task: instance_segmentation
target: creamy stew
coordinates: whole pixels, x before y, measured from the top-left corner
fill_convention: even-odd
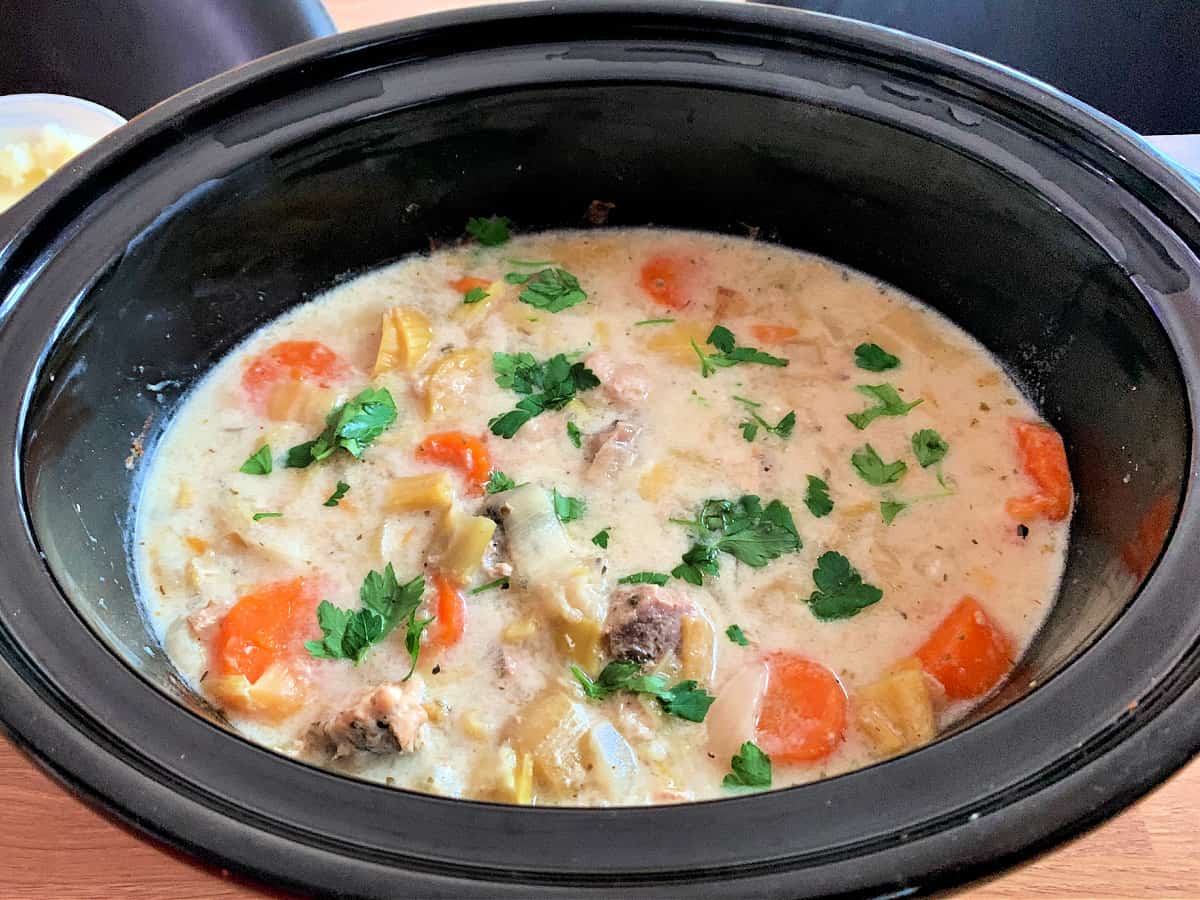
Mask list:
[[[462,243],[361,275],[256,331],[191,392],[153,454],[140,496],[137,531],[144,605],[171,659],[200,695],[250,739],[311,763],[415,791],[515,803],[600,805],[680,802],[811,781],[926,744],[999,686],[1049,614],[1063,567],[1073,495],[1062,442],[992,357],[961,330],[899,291],[818,257],[740,238],[646,228],[511,236],[504,218],[471,220]]]

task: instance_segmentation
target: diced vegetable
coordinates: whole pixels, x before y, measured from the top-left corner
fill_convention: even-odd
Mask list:
[[[717,659],[717,647],[711,623],[701,615],[688,615],[681,618],[680,658],[682,662],[681,679],[694,680],[703,684],[711,684],[715,675]]]
[[[298,711],[306,701],[302,685],[284,664],[276,663],[266,668],[255,682],[251,683],[245,675],[238,674],[213,676],[205,680],[204,688],[222,708],[235,710],[249,716],[270,721],[279,721]]]
[[[799,329],[790,326],[761,324],[751,325],[750,331],[753,337],[760,343],[776,344],[788,342],[799,334]]]
[[[701,345],[709,333],[709,326],[703,323],[682,321],[676,324],[656,330],[646,341],[647,350],[665,356],[674,362],[690,367],[694,364],[696,359],[692,344]]]
[[[436,618],[430,630],[430,644],[435,647],[445,649],[457,644],[462,638],[465,631],[466,617],[467,613],[465,599],[457,583],[441,572],[432,574],[431,581],[436,594]]]
[[[965,595],[916,653],[924,669],[940,683],[951,700],[974,698],[986,693],[997,685],[1013,665],[1013,648],[1008,638],[989,618],[974,598]]]
[[[347,367],[334,351],[321,342],[292,340],[277,343],[251,361],[243,373],[242,384],[252,398],[261,399],[273,384],[283,381],[309,381],[325,386],[345,373]]]
[[[268,584],[240,598],[221,620],[213,649],[213,667],[218,675],[241,675],[254,685],[270,666],[301,656],[305,639],[319,637],[315,614],[319,600],[317,583],[310,579],[298,578],[291,581]]]
[[[453,467],[463,474],[468,487],[468,493],[478,496],[483,494],[492,470],[491,457],[486,445],[481,439],[456,431],[430,435],[417,446],[417,457],[436,464]]]
[[[637,758],[632,748],[622,735],[608,721],[600,721],[587,732],[583,740],[585,763],[590,767],[589,773],[604,789],[609,798],[620,799],[628,794],[639,769]]]
[[[458,293],[465,295],[473,289],[477,288],[487,290],[492,283],[491,280],[482,278],[465,276],[454,281],[450,282],[450,287]]]
[[[933,707],[924,673],[918,669],[907,668],[892,673],[854,692],[853,703],[857,725],[880,755],[892,755],[928,742],[934,737],[936,730]]]
[[[1014,430],[1023,470],[1037,484],[1037,491],[1031,495],[1008,499],[1005,510],[1015,519],[1022,521],[1043,517],[1053,521],[1061,521],[1070,514],[1073,493],[1064,444],[1060,435],[1053,429],[1041,423],[1014,422]]]
[[[443,416],[460,412],[466,404],[466,396],[472,391],[474,384],[489,361],[489,355],[480,350],[469,348],[453,351],[443,356],[429,368],[424,383],[426,413],[430,416]]]
[[[414,370],[428,351],[432,340],[432,330],[427,317],[419,311],[408,307],[394,307],[383,313],[380,342],[372,374],[376,376],[394,370],[408,373]]]
[[[265,390],[265,410],[268,417],[275,421],[289,421],[309,424],[323,421],[334,400],[333,392],[302,381],[287,380],[274,383]]]
[[[768,673],[767,685],[757,723],[758,745],[775,761],[781,763],[813,762],[829,755],[842,743],[847,717],[847,700],[845,690],[835,674],[823,665],[792,653],[776,652],[765,656]]]
[[[643,264],[640,274],[640,287],[655,303],[671,309],[682,309],[691,303],[684,282],[685,272],[691,265],[688,260],[666,255],[659,255],[651,258]]]
[[[721,685],[706,718],[708,752],[718,759],[727,759],[733,756],[745,742],[755,740],[755,732],[767,683],[767,666],[761,659],[740,668]]]
[[[447,508],[439,524],[437,538],[440,545],[437,555],[439,569],[463,581],[474,575],[481,566],[483,557],[497,527],[493,520],[484,516],[469,516],[452,506]]]
[[[388,484],[386,491],[386,504],[389,511],[397,513],[444,509],[449,508],[454,500],[454,489],[450,476],[444,472],[435,472],[393,479]]]
[[[581,739],[593,723],[586,709],[559,686],[552,686],[528,703],[514,716],[510,728],[510,741],[519,759],[526,754],[532,759],[533,776],[540,792],[560,796],[569,794],[583,783],[587,775],[581,753]]]

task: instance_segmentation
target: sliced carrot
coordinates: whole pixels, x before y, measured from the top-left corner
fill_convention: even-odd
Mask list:
[[[657,303],[671,309],[682,309],[690,303],[683,283],[685,270],[691,264],[684,260],[674,256],[661,255],[650,258],[643,264],[640,274],[640,287]]]
[[[775,761],[783,763],[808,762],[821,759],[832,753],[843,740],[847,716],[847,699],[845,690],[836,675],[825,666],[801,656],[784,652],[777,652],[766,655],[768,678],[756,727],[759,747]]]
[[[276,344],[252,360],[243,373],[242,383],[247,392],[257,399],[263,397],[270,386],[280,381],[313,381],[323,386],[345,373],[346,365],[335,352],[322,343],[315,341],[285,341]]]
[[[465,294],[475,288],[486,288],[490,286],[492,282],[490,280],[476,277],[465,276],[454,281],[449,282],[450,287],[458,293]]]
[[[1020,520],[1044,517],[1052,521],[1064,520],[1070,513],[1073,495],[1065,448],[1061,437],[1055,430],[1044,424],[1018,421],[1013,426],[1023,469],[1037,486],[1037,492],[1026,496],[1011,498],[1006,502],[1006,510],[1011,517]]]
[[[1139,579],[1147,576],[1163,547],[1166,537],[1174,520],[1176,505],[1176,497],[1172,494],[1165,494],[1157,499],[1144,514],[1135,536],[1122,547],[1122,557],[1129,568]]]
[[[445,649],[457,644],[462,638],[465,631],[466,617],[467,613],[465,599],[457,583],[442,573],[436,571],[431,577],[436,596],[436,618],[430,629],[430,644],[435,647]]]
[[[951,700],[973,698],[986,693],[998,684],[1012,666],[1014,656],[1010,640],[988,617],[978,602],[970,596],[964,596],[919,649],[916,654],[924,669],[940,683]]]
[[[751,326],[750,330],[757,343],[774,344],[787,342],[798,335],[798,329],[790,326],[759,324]]]
[[[464,475],[471,494],[481,495],[491,473],[491,457],[486,445],[481,439],[456,431],[431,435],[419,444],[416,452],[418,457],[434,463],[457,469]]]
[[[214,665],[219,675],[243,675],[252,685],[273,664],[301,654],[304,640],[321,637],[315,611],[319,601],[317,584],[313,579],[298,578],[291,581],[267,584],[244,596],[227,612],[219,624],[213,650]]]

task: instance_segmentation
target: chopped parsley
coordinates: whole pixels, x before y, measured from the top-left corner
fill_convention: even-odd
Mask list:
[[[283,514],[279,512],[257,512],[252,515],[252,520],[256,522],[270,518],[279,518],[283,516]]]
[[[416,613],[425,590],[425,576],[419,576],[402,585],[397,580],[390,562],[382,572],[369,571],[360,589],[361,608],[357,610],[343,609],[323,600],[317,608],[317,619],[324,638],[305,642],[306,649],[314,657],[332,659],[350,659],[357,666],[372,646],[381,641],[401,623],[407,620],[405,643],[410,654],[411,666],[404,680],[409,678],[415,668],[419,651],[420,635],[433,619],[417,620]]]
[[[893,499],[885,499],[880,502],[880,509],[881,517],[884,523],[890,525],[898,514],[908,507],[910,504],[904,501]]]
[[[732,624],[726,629],[725,633],[729,640],[738,645],[744,647],[749,645],[750,641],[744,633],[740,626],[736,624]]]
[[[325,430],[315,439],[290,448],[287,454],[286,467],[302,468],[325,459],[341,447],[356,458],[360,458],[365,450],[379,435],[396,421],[397,409],[390,392],[385,388],[368,388],[346,403],[333,409],[327,417]]]
[[[524,395],[513,410],[493,418],[488,422],[491,432],[506,439],[513,437],[526,422],[547,410],[560,410],[579,393],[599,386],[600,382],[596,375],[581,362],[572,362],[563,354],[558,354],[543,362],[539,362],[529,353],[510,354],[497,352],[493,354],[493,365],[498,385]]]
[[[582,444],[582,433],[576,424],[572,421],[568,421],[566,425],[566,430],[569,440],[576,449],[581,448]]]
[[[869,484],[876,486],[880,486],[897,482],[907,471],[907,464],[901,460],[886,464],[869,443],[854,451],[851,457],[852,465],[861,477]]]
[[[338,506],[339,502],[346,494],[350,489],[350,484],[339,480],[336,485],[336,488],[332,495],[322,504],[327,507],[334,507]]]
[[[480,302],[490,296],[488,292],[485,288],[477,286],[471,288],[463,295],[463,304],[475,304]]]
[[[498,246],[507,242],[510,238],[509,228],[511,221],[506,217],[494,215],[488,218],[476,217],[469,218],[465,227],[466,232],[485,246]]]
[[[634,326],[641,326],[663,324],[671,324],[677,321],[673,318],[658,318],[654,319],[650,319],[638,321],[634,323]]]
[[[658,586],[665,586],[671,576],[664,573],[648,571],[641,571],[618,579],[618,584],[652,584]]]
[[[772,425],[763,418],[757,411],[763,404],[734,395],[732,399],[744,406],[751,417],[750,421],[743,422],[740,426],[744,439],[748,442],[752,442],[755,438],[760,427],[782,439],[786,439],[790,437],[795,426],[796,416],[794,411],[790,411],[781,418],[778,423]]]
[[[911,439],[912,448],[917,459],[923,469],[940,462],[948,454],[949,446],[936,430],[930,429],[924,429],[915,433]]]
[[[489,479],[485,487],[485,493],[489,495],[498,493],[514,489],[517,485],[510,477],[503,472],[498,470],[493,470],[490,474]]]
[[[264,444],[249,457],[238,470],[242,473],[253,475],[269,475],[272,471],[273,463],[269,444]]]
[[[847,419],[857,428],[863,431],[872,421],[881,416],[903,416],[922,402],[921,398],[908,403],[904,402],[895,389],[888,383],[878,385],[857,385],[856,390],[865,396],[874,400],[876,404],[859,412],[847,414]]]
[[[743,743],[737,755],[731,758],[730,764],[731,772],[725,776],[722,782],[723,786],[729,788],[761,788],[770,787],[772,780],[771,758],[750,740]]]
[[[704,575],[718,575],[717,552],[726,552],[752,568],[760,568],[785,553],[800,550],[801,544],[790,510],[778,500],[772,500],[764,508],[758,496],[746,495],[735,501],[712,499],[705,501],[695,520],[670,520],[690,527],[699,539],[684,555],[681,565],[672,570],[672,575],[695,585],[701,585]]]
[[[614,693],[622,691],[655,696],[666,713],[693,722],[702,722],[715,698],[697,685],[695,680],[681,681],[668,689],[666,676],[659,674],[643,674],[639,663],[621,660],[609,662],[594,680],[576,665],[571,665],[571,671],[587,696],[594,700],[602,700]]]
[[[498,587],[507,589],[509,584],[509,580],[507,576],[503,576],[474,588],[469,591],[469,595],[476,595]]]
[[[536,261],[524,260],[513,258],[507,258],[506,260],[509,264],[517,267],[536,268],[542,268],[548,266],[553,266],[554,260],[546,260]]]
[[[505,279],[508,283],[525,285],[519,296],[520,301],[539,309],[552,313],[557,313],[584,302],[587,298],[587,293],[582,289],[576,276],[561,268],[547,268],[533,274],[512,272],[506,275]]]
[[[812,475],[807,475],[807,487],[804,499],[805,504],[813,516],[819,518],[827,515],[833,510],[834,505],[828,493],[828,484],[822,479]]]
[[[715,347],[718,352],[707,354],[692,340],[691,345],[700,361],[702,377],[708,378],[719,368],[726,368],[743,363],[753,363],[785,368],[789,364],[789,360],[773,356],[755,348],[736,346],[736,339],[730,330],[717,324],[706,339],[706,344]]]
[[[591,542],[595,545],[603,549],[607,549],[609,544],[611,527],[606,527],[598,532],[591,538]]]
[[[845,556],[835,551],[827,551],[820,556],[813,577],[817,589],[807,598],[811,610],[818,619],[826,621],[847,618],[857,615],[863,609],[878,602],[882,597],[882,590],[863,581],[860,574],[849,562]]]
[[[564,524],[582,517],[586,511],[586,502],[582,499],[559,494],[558,489],[552,489],[552,502],[555,513],[560,522]]]
[[[864,343],[857,346],[854,351],[855,361],[858,368],[873,372],[880,372],[896,368],[901,364],[899,358],[889,353],[875,343]]]

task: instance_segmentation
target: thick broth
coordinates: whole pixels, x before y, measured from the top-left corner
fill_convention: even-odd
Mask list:
[[[178,670],[244,734],[282,752],[396,786],[452,796],[535,803],[635,804],[719,797],[734,754],[749,740],[772,754],[772,787],[786,786],[858,767],[925,742],[993,690],[1049,614],[1064,563],[1070,495],[1054,494],[1062,446],[1035,410],[986,350],[948,322],[896,290],[819,258],[747,240],[657,229],[523,235],[494,248],[468,243],[371,272],[329,292],[255,333],[196,387],[157,447],[141,494],[137,525],[144,604]],[[314,656],[302,641],[321,641],[315,600],[357,611],[363,577],[391,563],[400,583],[427,575],[423,606],[353,662]],[[790,545],[786,527],[769,529],[776,558],[744,560],[713,550],[719,572],[670,577],[690,547],[720,539],[688,526],[706,499],[780,501],[791,513],[801,548]],[[510,439],[488,429],[526,396],[497,383],[493,352],[582,361],[601,383],[524,422]],[[398,416],[357,458],[342,448],[302,469],[285,466],[287,450],[320,434],[327,412],[373,386],[389,391]],[[670,712],[669,699],[619,689],[603,700],[587,698],[570,665],[594,677],[616,656],[718,698],[700,723]],[[818,559],[832,550],[843,556],[882,597],[846,584],[810,605]],[[587,300],[554,313],[519,299],[541,281],[568,303],[570,285],[534,274],[552,266],[576,276]],[[450,431],[481,439],[491,463],[464,475],[463,447],[431,451],[426,438]],[[908,412],[877,417],[860,429],[846,417],[878,403],[855,388],[891,384]],[[765,355],[728,365],[711,330],[718,324]],[[427,630],[411,680],[407,622],[441,614]],[[532,487],[482,496],[477,487],[490,468]],[[861,367],[855,348],[871,342],[899,360],[876,372]],[[583,514],[562,524],[550,516],[552,492],[586,502]],[[266,476],[238,470],[265,443],[274,465]],[[448,549],[485,538],[491,519],[500,523],[485,555]],[[823,516],[809,476],[825,481],[834,509]],[[926,435],[919,459],[912,438],[932,428],[949,451]],[[642,571],[666,585],[616,583]],[[377,366],[382,332],[387,336],[394,354]],[[867,350],[861,362],[878,370],[889,361]],[[438,599],[432,578],[452,570]],[[700,354],[719,356],[704,378]],[[394,306],[409,310],[382,326]],[[863,456],[869,443],[882,467]],[[340,482],[350,488],[330,506]]]

